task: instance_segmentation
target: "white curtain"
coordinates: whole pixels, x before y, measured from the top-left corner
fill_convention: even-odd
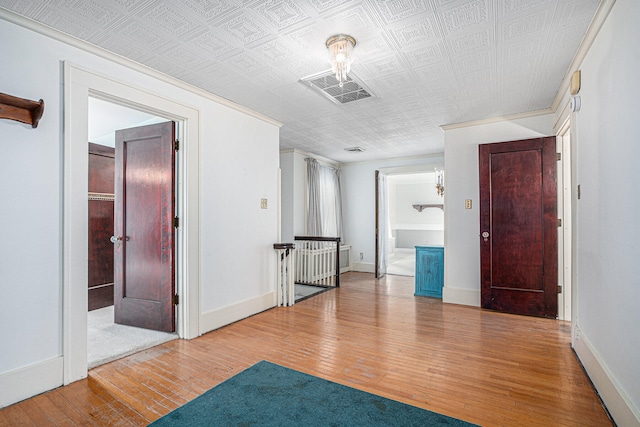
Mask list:
[[[314,158],[306,158],[307,166],[307,234],[311,236],[332,237],[338,237],[342,238],[342,209],[340,179],[340,169],[320,165]]]
[[[377,174],[377,189],[378,220],[377,227],[378,231],[377,254],[378,263],[376,275],[379,278],[385,275],[387,271],[388,261],[388,246],[390,235],[389,206],[388,199],[388,192],[387,175],[378,171]]]

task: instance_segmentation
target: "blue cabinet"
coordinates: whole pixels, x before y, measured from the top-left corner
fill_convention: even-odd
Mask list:
[[[415,284],[415,291],[414,295],[419,296],[427,296],[431,297],[442,298],[442,290],[444,283],[444,250],[443,246],[416,246],[416,261]]]

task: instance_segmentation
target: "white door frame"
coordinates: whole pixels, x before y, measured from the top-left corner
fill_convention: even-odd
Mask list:
[[[435,162],[431,162],[411,165],[392,167],[385,167],[377,168],[376,170],[387,175],[387,177],[395,175],[404,175],[426,173],[433,173],[435,169],[439,169],[444,170],[444,165],[443,161],[439,161]],[[377,273],[378,265],[374,262],[374,267],[372,272]],[[375,248],[378,244],[377,239],[377,235],[374,234]],[[378,218],[373,219],[377,226]],[[445,203],[446,195],[443,198],[443,206]],[[444,232],[446,235],[446,225],[444,225]],[[376,201],[378,197],[377,192],[375,195]],[[387,209],[389,202],[387,199]],[[387,258],[388,256],[388,248],[387,246]],[[441,157],[439,154],[437,157]]]
[[[562,221],[562,225],[558,229],[558,282],[562,287],[562,291],[558,296],[558,318],[561,320],[572,321],[572,293],[573,289],[572,270],[572,209],[571,142],[570,119],[569,117],[556,132],[556,151],[561,154],[561,159],[558,163],[557,178],[558,216]]]
[[[181,224],[176,234],[176,288],[181,300],[177,313],[178,334],[180,338],[189,339],[197,337],[199,329],[199,162],[199,110],[142,90],[70,63],[64,62],[64,122],[63,229],[63,293],[62,297],[63,309],[62,332],[63,379],[65,384],[87,377],[88,231],[88,99],[90,95],[166,118],[179,124],[181,142],[176,175],[176,210],[181,219]]]

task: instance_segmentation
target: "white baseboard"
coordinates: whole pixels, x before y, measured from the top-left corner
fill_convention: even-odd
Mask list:
[[[371,273],[375,273],[375,265],[372,263],[352,262],[351,265],[351,271],[362,272]]]
[[[265,294],[234,304],[202,314],[199,322],[200,328],[200,335],[230,324],[276,306],[276,292],[270,292]]]
[[[640,411],[633,404],[621,388],[617,381],[583,332],[576,326],[574,343],[573,341],[573,347],[581,362],[587,372],[589,377],[616,424],[620,426],[640,426]]]
[[[456,288],[444,287],[443,290],[443,296],[442,301],[446,303],[458,304],[479,307],[480,305],[480,290],[476,290]]]
[[[41,362],[9,372],[0,375],[0,408],[2,408],[63,385],[63,359],[60,355],[60,357]]]

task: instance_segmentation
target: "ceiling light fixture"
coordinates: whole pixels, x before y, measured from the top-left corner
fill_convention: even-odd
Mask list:
[[[329,61],[332,67],[332,71],[335,75],[340,87],[342,87],[347,78],[347,75],[350,71],[351,65],[353,61],[353,50],[356,44],[356,40],[352,36],[341,34],[330,37],[326,42],[326,46],[329,54]]]

